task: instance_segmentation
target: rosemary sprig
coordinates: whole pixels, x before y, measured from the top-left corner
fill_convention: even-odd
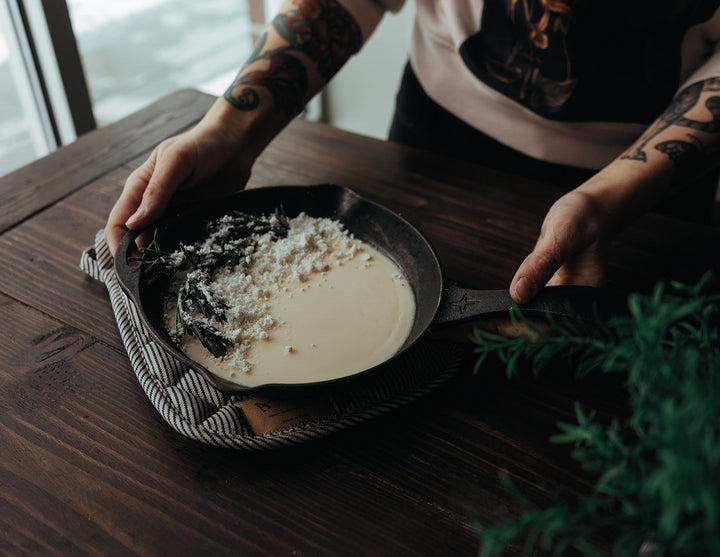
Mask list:
[[[289,222],[282,206],[271,215],[258,215],[235,210],[231,214],[221,218],[210,221],[206,224],[206,229],[209,234],[217,233],[223,226],[229,226],[230,228],[228,235],[233,238],[239,238],[248,236],[252,234],[258,234],[262,235],[271,232],[277,240],[286,236],[289,229]]]
[[[174,273],[177,266],[172,253],[163,251],[160,247],[158,237],[158,231],[155,229],[152,242],[146,247],[140,249],[142,257],[138,258],[134,257],[129,260],[142,262],[144,267],[144,279],[150,284],[162,278],[170,278]]]
[[[228,348],[233,347],[233,342],[225,337],[213,326],[207,320],[193,316],[191,310],[196,303],[204,298],[204,294],[196,294],[186,280],[178,291],[176,319],[176,333],[179,337],[183,334],[195,336],[208,351],[216,358],[220,358],[226,355]],[[212,314],[213,310],[210,305],[206,310]],[[224,312],[222,315],[224,320]]]
[[[224,268],[234,268],[246,262],[258,235],[271,234],[271,241],[276,241],[286,236],[289,229],[289,221],[281,209],[270,215],[258,215],[237,211],[206,223],[206,230],[208,235],[207,239],[188,246],[181,244],[175,252],[165,252],[160,248],[157,229],[150,245],[142,250],[142,260],[144,267],[144,278],[149,284],[161,279],[170,284],[175,275],[182,272],[187,273],[177,291],[176,337],[179,341],[183,334],[195,336],[212,355],[219,358],[225,356],[234,343],[222,335],[212,322],[225,323],[228,305],[208,288],[216,272]]]
[[[228,308],[227,304],[213,295],[208,286],[209,278],[206,273],[201,270],[197,270],[188,274],[184,282],[178,291],[178,299],[182,301],[191,308],[197,308],[202,315],[207,318],[215,318],[218,322],[227,323],[225,312]]]
[[[536,374],[557,356],[573,356],[579,378],[590,372],[623,373],[632,413],[602,425],[577,402],[575,406],[576,424],[558,423],[560,432],[551,438],[552,442],[573,444],[572,457],[585,469],[598,476],[592,493],[576,498],[558,496],[548,508],[539,508],[518,495],[517,489],[510,487],[526,511],[519,517],[503,515],[494,527],[475,522],[481,541],[481,557],[503,556],[508,544],[520,535],[527,536],[523,552],[529,556],[537,546],[557,556],[572,547],[586,555],[604,554],[591,542],[595,536],[609,533],[614,540],[610,554],[622,557],[651,556],[720,555],[720,331],[720,294],[708,292],[709,272],[697,285],[658,284],[651,296],[634,295],[629,298],[630,315],[604,323],[600,321],[589,325],[570,319],[558,319],[550,331],[535,330],[535,339],[508,339],[477,330],[474,339],[480,359],[492,352],[499,354],[509,376],[513,375],[520,360],[528,360]]]

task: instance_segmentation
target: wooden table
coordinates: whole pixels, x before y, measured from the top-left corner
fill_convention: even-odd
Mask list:
[[[499,471],[506,470],[523,492],[541,502],[548,491],[583,492],[591,484],[570,461],[567,449],[547,442],[558,420],[571,420],[574,399],[607,414],[622,410],[622,390],[616,379],[596,378],[576,384],[561,370],[538,381],[523,377],[507,382],[498,362],[488,362],[477,377],[472,375],[472,354],[468,354],[458,376],[432,395],[372,422],[297,448],[255,455],[213,448],[183,438],[161,419],[138,384],[122,346],[104,285],[87,278],[78,268],[80,254],[101,227],[129,172],[146,157],[157,142],[194,124],[209,106],[212,98],[194,91],[181,91],[122,121],[80,138],[77,142],[0,180],[0,554],[144,555],[474,555],[479,542],[470,524],[469,509],[491,523],[498,506],[516,507],[499,483]],[[534,241],[544,214],[559,192],[552,186],[297,120],[265,151],[255,168],[250,185],[333,183],[345,184],[403,214],[432,240],[450,278],[481,288],[504,288]],[[697,226],[658,216],[647,216],[622,235],[611,255],[610,284],[618,288],[646,290],[660,277],[694,281],[709,267],[718,268],[719,229]]]

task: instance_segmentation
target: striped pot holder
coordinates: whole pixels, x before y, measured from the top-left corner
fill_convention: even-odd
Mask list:
[[[83,251],[80,266],[83,271],[106,285],[122,339],[139,382],[152,404],[171,427],[186,437],[212,445],[243,450],[266,450],[305,442],[363,422],[399,407],[438,387],[453,375],[460,363],[461,349],[453,343],[425,340],[380,372],[331,385],[310,394],[290,390],[268,391],[247,395],[229,395],[216,390],[197,372],[174,359],[154,342],[139,318],[134,305],[123,292],[115,276],[112,259],[102,233],[98,231],[94,246]]]

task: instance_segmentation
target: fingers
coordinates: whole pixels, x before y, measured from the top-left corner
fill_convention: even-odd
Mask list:
[[[596,243],[574,255],[558,269],[547,283],[548,286],[556,286],[573,284],[595,286],[601,286],[604,282],[606,262],[605,251],[600,244]]]
[[[517,303],[527,303],[547,284],[584,284],[593,285],[602,280],[602,263],[603,258],[598,246],[602,226],[597,206],[589,196],[573,191],[559,199],[549,211],[544,221],[540,236],[533,250],[520,265],[511,282],[510,289],[511,296]]]
[[[164,213],[167,206],[175,193],[183,182],[188,179],[192,172],[192,167],[184,151],[171,149],[165,152],[160,151],[157,156],[157,160],[150,178],[144,191],[139,205],[135,211],[124,223],[127,228],[133,230],[143,229],[157,221]]]
[[[182,183],[190,177],[193,168],[192,157],[182,149],[176,148],[170,140],[155,149],[148,160],[129,176],[121,194],[110,213],[105,230],[105,238],[113,257],[119,243],[128,230],[140,230],[149,226],[162,216],[170,200]],[[141,236],[138,245],[143,241]]]
[[[541,236],[532,253],[528,255],[518,269],[511,283],[510,292],[513,299],[519,303],[528,303],[551,278],[573,251],[572,243],[559,239],[553,234]]]
[[[142,201],[143,194],[152,175],[155,163],[154,152],[150,158],[137,169],[130,174],[125,183],[122,193],[114,205],[109,215],[105,230],[105,239],[112,255],[114,256],[119,243],[128,230],[125,223],[132,214],[136,212]]]

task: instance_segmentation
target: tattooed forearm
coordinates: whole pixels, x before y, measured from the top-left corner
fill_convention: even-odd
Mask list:
[[[257,88],[263,88],[270,93],[276,110],[283,112],[289,117],[299,113],[311,93],[308,63],[313,64],[321,79],[326,82],[338,71],[351,55],[359,50],[362,40],[359,26],[349,13],[335,0],[293,0],[294,9],[278,14],[270,26],[285,44],[269,50],[264,49],[269,37],[266,31],[238,76],[225,93],[225,98],[239,110],[254,110],[259,106],[261,97]],[[250,69],[251,65],[265,60],[266,67]]]
[[[361,45],[361,33],[358,25],[349,13],[335,0],[297,0],[293,3],[299,7],[294,11],[280,14],[273,20],[272,25],[276,32],[287,41],[291,48],[301,51],[317,64],[318,70],[325,81],[329,80],[353,53],[357,52]]]
[[[267,53],[266,57],[269,61],[268,69],[245,72],[241,72],[225,94],[226,98],[237,108],[241,110],[252,110],[259,106],[259,96],[256,87],[264,87],[272,96],[275,109],[284,113],[290,117],[300,112],[304,104],[308,86],[307,72],[303,63],[297,58],[288,53],[284,47]]]
[[[621,159],[632,160],[647,162],[647,153],[645,149],[652,140],[665,130],[673,126],[678,126],[707,133],[715,133],[720,132],[720,78],[713,78],[688,86],[681,92],[659,118],[645,133],[640,139],[639,143],[632,148],[630,152],[622,156]],[[675,139],[655,144],[654,149],[667,155],[673,162],[678,163],[684,161],[689,157],[696,161],[705,153],[702,144],[697,136],[688,134],[692,141],[686,141],[682,139]],[[695,120],[687,117],[688,113],[696,107],[702,96],[708,92],[712,94],[704,101],[704,105],[711,114],[711,119],[706,121]],[[711,95],[716,91],[718,95]]]

